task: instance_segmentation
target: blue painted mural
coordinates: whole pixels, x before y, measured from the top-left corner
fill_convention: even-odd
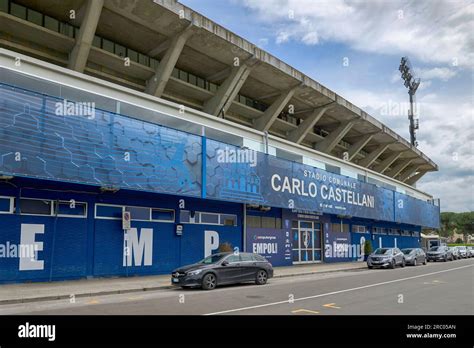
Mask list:
[[[253,151],[247,150],[194,135],[138,120],[78,103],[38,94],[18,88],[0,84],[0,174],[99,186],[215,199],[225,201],[260,204],[276,207],[305,210],[439,228],[439,207],[371,184],[309,166]]]
[[[0,84],[0,173],[7,175],[23,176],[117,188],[180,194],[191,196],[201,196],[201,137],[105,111],[55,98]]]

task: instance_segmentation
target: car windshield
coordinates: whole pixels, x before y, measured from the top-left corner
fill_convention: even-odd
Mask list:
[[[203,264],[212,264],[216,263],[222,259],[222,258],[226,256],[226,254],[213,254],[215,255],[211,255],[198,262],[198,263]]]
[[[402,250],[403,254],[407,255],[411,253],[414,249],[404,249]]]
[[[390,249],[384,248],[379,248],[375,250],[374,254],[379,255],[385,255],[383,254],[387,255],[390,254]]]

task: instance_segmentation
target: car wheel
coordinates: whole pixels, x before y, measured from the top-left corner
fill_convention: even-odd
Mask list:
[[[428,264],[427,263],[427,261],[425,257],[423,264],[424,265]]]
[[[415,258],[413,262],[413,266],[417,266],[417,259]]]
[[[202,280],[202,289],[207,290],[212,290],[216,288],[217,283],[217,279],[215,275],[211,273],[209,273],[205,275]]]
[[[374,269],[372,268],[374,267],[369,265],[368,268],[370,269]]]
[[[404,259],[403,258],[401,265],[402,268],[405,267],[406,264]]]
[[[259,270],[256,275],[256,278],[255,283],[258,285],[263,285],[267,283],[268,277],[267,272],[263,270]]]
[[[394,259],[391,261],[390,268],[393,269],[396,267],[396,263]]]
[[[443,260],[445,262],[447,262],[447,256],[445,256]]]

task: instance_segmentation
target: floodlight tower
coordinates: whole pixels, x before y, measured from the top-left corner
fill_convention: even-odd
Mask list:
[[[405,87],[408,88],[408,92],[410,100],[410,108],[408,117],[410,122],[410,126],[409,127],[411,144],[416,147],[419,144],[416,140],[416,130],[419,129],[419,123],[418,119],[414,120],[414,110],[413,106],[415,94],[420,84],[420,79],[414,77],[414,73],[410,62],[408,57],[402,57],[399,69],[402,78],[405,82],[404,83]]]

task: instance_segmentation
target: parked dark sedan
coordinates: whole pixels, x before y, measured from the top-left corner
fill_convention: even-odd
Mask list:
[[[443,261],[445,262],[449,260],[451,261],[454,259],[452,251],[449,247],[445,246],[435,246],[430,249],[427,253],[427,261]]]
[[[420,248],[407,248],[400,250],[403,252],[406,264],[409,265],[417,266],[418,264],[422,264],[426,265],[427,264],[426,255],[424,251]]]
[[[266,283],[268,279],[273,277],[273,269],[271,263],[261,256],[257,254],[247,253],[220,253],[209,256],[195,264],[181,267],[173,271],[171,281],[173,285],[184,287],[201,287],[206,290],[212,290],[218,285],[239,283],[252,281],[258,285],[262,285]]]

